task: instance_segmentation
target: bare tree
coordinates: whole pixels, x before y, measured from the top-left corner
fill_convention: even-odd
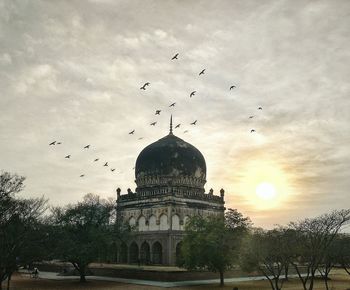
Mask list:
[[[17,269],[17,260],[32,244],[28,242],[33,241],[32,234],[36,229],[36,225],[40,223],[40,219],[43,213],[46,209],[46,203],[47,201],[42,198],[32,199],[18,199],[14,195],[22,190],[24,178],[16,175],[12,175],[6,171],[0,174],[0,280],[0,290],[1,288],[1,282],[7,279],[8,281],[8,289],[12,273]]]
[[[350,210],[336,210],[328,214],[325,214],[315,218],[307,219],[294,223],[289,223],[289,228],[294,235],[293,240],[294,254],[291,260],[291,263],[295,269],[302,284],[304,290],[312,290],[314,286],[314,281],[316,272],[324,260],[327,252],[342,226],[350,221]]]
[[[278,290],[282,289],[285,280],[283,275],[287,265],[289,264],[289,256],[285,246],[285,238],[286,232],[279,228],[268,231],[265,231],[261,229],[257,229],[249,236],[241,253],[240,262],[242,269],[248,271],[257,270],[265,276],[269,282],[272,290]]]

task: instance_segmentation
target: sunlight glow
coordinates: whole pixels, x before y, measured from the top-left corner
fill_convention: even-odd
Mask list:
[[[275,198],[276,194],[276,190],[274,186],[272,184],[265,182],[261,183],[256,187],[256,195],[260,198],[264,200],[269,200]]]
[[[270,160],[253,160],[246,163],[242,169],[240,183],[238,189],[239,189],[239,193],[251,207],[261,210],[265,210],[273,208],[280,209],[284,208],[285,204],[291,197],[291,190],[288,182],[287,173],[283,171],[280,165]]]

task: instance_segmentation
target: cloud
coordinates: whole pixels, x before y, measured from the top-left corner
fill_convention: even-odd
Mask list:
[[[337,208],[348,206],[347,197],[350,154],[348,149],[350,116],[349,111],[349,46],[347,14],[349,7],[349,1],[300,3],[293,1],[242,1],[234,4],[230,1],[213,2],[204,0],[200,6],[196,1],[176,2],[154,1],[152,5],[139,7],[139,3],[98,0],[85,2],[68,1],[52,2],[10,1],[0,2],[0,84],[2,91],[0,102],[0,129],[1,133],[0,154],[3,169],[27,175],[26,195],[45,194],[53,204],[77,201],[84,193],[95,192],[105,196],[114,195],[117,186],[124,190],[134,186],[133,166],[138,154],[145,146],[167,134],[170,113],[182,128],[175,133],[200,149],[207,161],[208,181],[206,188],[214,187],[216,194],[221,187],[225,187],[227,205],[247,213],[260,225],[270,226],[277,221],[285,222],[299,216],[324,212],[330,207]],[[244,192],[238,191],[245,177],[247,165],[253,160],[259,162],[271,161],[284,172],[292,191],[291,197],[279,209],[257,210]],[[116,175],[91,161],[97,157],[117,168]],[[62,147],[48,148],[49,140],[62,140]],[[152,83],[145,92],[138,89],[146,82]],[[88,152],[80,150],[84,144],[93,144]],[[179,60],[170,61],[174,53],[179,53]],[[189,92],[197,90],[196,96],[189,99]],[[156,109],[163,110],[160,116],[153,115]],[[151,121],[158,121],[156,128],[148,125]],[[72,161],[62,158],[67,154],[72,154]],[[189,125],[195,118],[199,121],[197,126]],[[76,178],[83,172],[87,175],[85,179]],[[126,134],[135,128],[135,137]],[[201,76],[197,75],[204,67],[207,71]],[[238,87],[234,90],[228,90],[233,83]],[[175,108],[168,108],[171,102],[176,102]],[[256,134],[249,133],[254,127]]]

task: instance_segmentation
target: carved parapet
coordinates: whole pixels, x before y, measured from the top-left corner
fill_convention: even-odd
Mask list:
[[[138,189],[136,193],[132,193],[130,189],[126,195],[120,195],[118,200],[119,202],[123,201],[127,201],[147,199],[151,197],[158,197],[168,195],[179,197],[189,198],[194,199],[208,201],[212,201],[220,203],[224,202],[224,196],[221,189],[220,196],[214,195],[211,190],[207,195],[203,189],[188,187],[181,187],[173,186],[171,187],[158,187],[144,188]]]

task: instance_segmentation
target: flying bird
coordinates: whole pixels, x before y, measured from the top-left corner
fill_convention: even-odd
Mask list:
[[[172,58],[171,60],[179,59],[178,58],[179,53],[176,53]]]
[[[181,125],[182,124],[177,124],[175,127],[175,129],[180,127]]]
[[[102,166],[108,166],[108,162],[107,162]]]
[[[176,103],[174,103],[176,102],[172,103],[169,107],[174,107]]]
[[[145,137],[139,137],[138,140],[141,140]]]
[[[257,131],[253,129],[250,131],[252,133]]]
[[[187,130],[186,130],[182,133],[187,133],[189,131]]]
[[[155,126],[157,122],[153,122],[149,124],[152,126]]]
[[[249,115],[249,119],[251,119],[255,117],[254,115],[250,116]]]
[[[135,130],[131,130],[133,131],[129,132],[129,136],[130,135],[134,134]]]
[[[88,145],[84,146],[84,149],[89,149],[90,145],[89,143]]]
[[[70,158],[71,155],[68,155],[64,157],[68,159],[69,158]]]
[[[235,85],[231,85],[233,86],[230,86],[230,90],[234,89],[235,88],[237,87]]]
[[[194,122],[190,123],[192,125],[196,125],[197,121],[196,119]]]
[[[161,110],[156,110],[155,115],[160,115]]]
[[[111,169],[112,172],[116,171],[115,170],[115,168]]]
[[[61,142],[57,142],[57,145],[63,144]]]
[[[262,110],[264,108],[260,107],[259,106],[258,110]]]
[[[100,159],[98,158],[97,158],[93,161],[96,162]]]
[[[146,90],[146,86],[149,86],[150,84],[151,83],[147,82],[141,87],[140,88],[140,89],[145,90]]]
[[[86,175],[83,174],[81,175],[80,176],[80,177],[84,177]]]
[[[205,70],[204,68],[199,74],[199,76],[203,74],[204,74]]]
[[[195,96],[196,91],[192,91],[194,92],[191,92],[190,97]]]
[[[56,141],[54,141],[49,144],[50,145],[55,145],[56,143]]]

